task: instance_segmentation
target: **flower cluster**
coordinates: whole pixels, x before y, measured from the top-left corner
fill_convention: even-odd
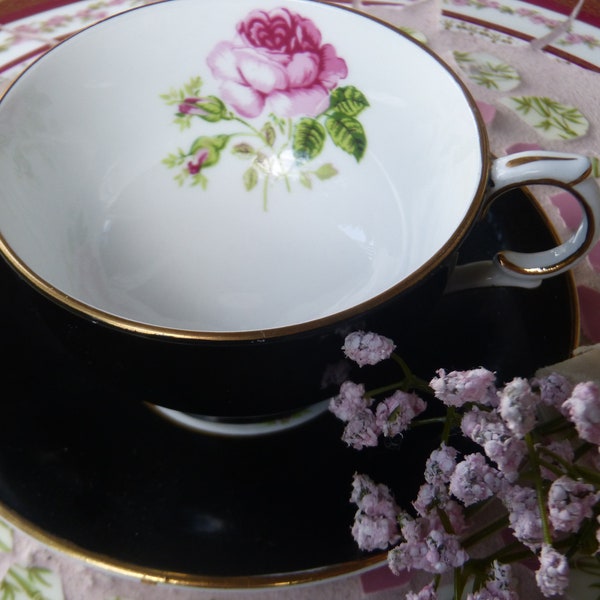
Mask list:
[[[423,482],[411,507],[398,507],[389,488],[358,472],[354,477],[351,501],[358,506],[352,533],[361,550],[388,549],[388,564],[393,573],[415,570],[431,573],[434,580],[418,593],[408,593],[407,600],[435,599],[442,573],[454,573],[456,600],[465,596],[469,600],[511,600],[517,597],[511,586],[510,563],[535,558],[539,564],[534,577],[543,596],[550,597],[562,594],[568,586],[570,569],[581,555],[598,562],[595,566],[600,572],[600,387],[593,381],[574,383],[559,373],[527,379],[518,377],[499,385],[494,373],[484,368],[447,372],[441,368],[427,384],[408,374],[407,366],[394,353],[393,341],[372,333],[356,332],[347,337],[343,352],[362,366],[390,358],[401,364],[407,380],[367,393],[363,385],[348,381],[342,384],[339,395],[331,400],[330,410],[345,423],[342,439],[354,449],[377,445],[381,437],[397,436],[408,429],[438,421],[444,425],[440,443],[426,461]],[[487,557],[472,558],[470,550],[493,535],[503,536],[499,549],[491,550]],[[487,508],[495,517],[484,526],[475,530],[473,515]],[[436,403],[443,411],[441,418],[418,419],[430,403]],[[451,445],[450,440],[462,443]]]

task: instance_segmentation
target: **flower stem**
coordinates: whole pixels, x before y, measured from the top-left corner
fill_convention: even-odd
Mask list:
[[[450,435],[452,429],[456,422],[456,411],[455,407],[451,406],[447,410],[443,430],[441,435],[441,439],[444,444],[448,442]]]
[[[406,389],[410,388],[428,392],[432,392],[428,382],[414,375],[404,360],[400,356],[392,352],[391,357],[401,368],[405,378]]]
[[[544,542],[551,546],[552,540],[546,507],[546,500],[543,487],[543,483],[540,470],[540,466],[534,443],[531,434],[526,434],[525,439],[527,446],[529,459],[532,465],[534,482],[535,484],[538,506],[540,513]]]

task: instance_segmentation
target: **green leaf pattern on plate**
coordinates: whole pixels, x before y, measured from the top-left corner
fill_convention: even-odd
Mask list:
[[[13,545],[13,532],[10,526],[4,522],[0,520],[0,552],[8,553],[12,551]]]
[[[0,584],[0,600],[64,600],[64,597],[60,577],[52,571],[46,568],[32,566],[30,567],[24,567],[14,563],[9,569]]]
[[[589,123],[583,114],[575,107],[564,104],[551,98],[539,96],[514,96],[501,99],[500,101],[514,112],[525,122],[533,127],[544,137],[551,140],[571,140],[584,136],[588,131]]]
[[[487,53],[477,52],[464,52],[454,51],[454,57],[461,71],[472,81],[476,84],[492,90],[502,91],[509,91],[517,87],[521,81],[521,77],[515,68],[492,55]]]

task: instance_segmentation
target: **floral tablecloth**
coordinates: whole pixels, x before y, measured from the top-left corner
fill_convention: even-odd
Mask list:
[[[354,7],[395,24],[429,46],[457,71],[477,100],[488,129],[492,152],[498,156],[523,148],[572,151],[588,155],[592,160],[595,177],[600,177],[600,4],[595,0],[580,3],[573,0],[374,0],[354,3]],[[353,600],[403,597],[402,591],[419,580],[418,576],[395,577],[384,567],[309,586],[255,590],[209,590],[150,585],[96,568],[35,541],[9,523],[0,521],[0,598],[18,600],[28,598],[82,600],[207,600],[215,598],[262,598],[274,595],[291,600],[342,598]],[[57,42],[77,30],[107,16],[143,3],[132,0],[62,1],[0,0],[0,91],[8,85],[28,63]],[[581,345],[600,343],[600,243],[575,270],[581,317]],[[581,217],[570,195],[544,187],[535,193],[561,236],[568,236],[577,226]],[[538,597],[527,576],[523,576],[523,596]],[[596,378],[600,380],[600,364]]]

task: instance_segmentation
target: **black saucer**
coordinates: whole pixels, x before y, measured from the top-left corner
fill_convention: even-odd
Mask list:
[[[355,571],[383,559],[383,554],[368,555],[358,551],[349,533],[354,511],[348,500],[353,472],[361,471],[394,488],[399,503],[409,504],[419,487],[425,457],[437,443],[434,435],[406,436],[401,446],[355,452],[340,442],[341,424],[328,413],[292,430],[256,438],[224,438],[195,433],[169,423],[139,402],[123,402],[123,392],[81,367],[83,356],[72,357],[37,311],[30,292],[4,264],[0,264],[0,320],[4,350],[2,416],[0,420],[0,515],[51,546],[108,568],[159,581],[214,587],[250,587],[309,581]],[[423,377],[430,378],[436,368],[469,368],[481,365],[498,371],[499,377],[530,376],[538,367],[568,358],[577,340],[578,318],[572,277],[560,275],[532,291],[513,288],[471,290],[446,296],[423,329],[419,342],[401,350],[406,362]],[[537,251],[554,243],[553,234],[533,203],[519,191],[497,201],[485,221],[474,230],[463,250],[462,261],[489,257],[490,245]],[[523,205],[515,219],[514,201]],[[386,367],[376,372],[383,378]]]

